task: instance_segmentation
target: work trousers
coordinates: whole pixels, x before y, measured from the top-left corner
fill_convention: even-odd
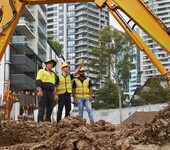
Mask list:
[[[53,92],[45,91],[43,91],[43,95],[44,96],[40,97],[39,102],[38,119],[38,122],[43,121],[44,121],[44,115],[46,111],[45,120],[46,121],[50,121],[51,123],[51,114],[53,110],[55,103],[54,99],[54,95]]]
[[[58,107],[57,118],[57,122],[59,122],[61,120],[63,108],[65,105],[65,117],[68,116],[70,116],[71,106],[71,95],[67,93],[68,94],[63,94],[59,95]]]
[[[90,98],[78,98],[77,101],[78,106],[79,110],[79,114],[80,118],[84,119],[83,118],[83,112],[84,106],[85,106],[88,113],[88,114],[90,121],[94,121],[93,116],[91,103],[89,99]]]

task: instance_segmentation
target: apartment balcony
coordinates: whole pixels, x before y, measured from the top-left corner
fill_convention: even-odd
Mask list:
[[[23,72],[31,72],[35,71],[36,67],[35,63],[30,59],[26,56],[24,55],[13,55],[11,59],[11,62],[13,66],[14,66],[19,70]]]
[[[88,58],[88,55],[86,54],[82,55],[84,54],[80,55],[79,55],[74,58],[79,59]]]
[[[82,42],[78,42],[74,45],[76,46],[79,46],[88,45],[88,42],[86,41],[80,41]]]
[[[38,23],[38,27],[39,31],[38,29],[39,37],[40,35],[46,38],[47,36],[47,31],[46,26],[42,26],[44,25],[39,21]]]
[[[27,36],[12,36],[11,44],[12,42],[12,44],[19,53],[24,54],[22,53],[27,54],[32,54],[33,48],[31,42],[28,41],[26,37]]]
[[[40,5],[39,5],[44,13],[46,13],[47,10],[46,5],[42,4]]]
[[[99,25],[96,25],[88,24],[89,29],[94,30],[100,30],[100,29]]]
[[[46,47],[47,41],[44,39],[38,38],[38,49],[40,53],[46,53]]]
[[[89,31],[86,29],[81,29],[77,30],[75,34],[77,35],[80,34],[85,34]]]
[[[17,25],[16,30],[19,34],[24,35],[28,38],[35,38],[34,30],[35,30],[33,26],[33,25],[30,24],[25,17],[21,17]]]
[[[77,23],[75,27],[75,29],[86,27],[87,27],[87,21],[83,21],[78,23]]]
[[[93,8],[92,10],[88,10],[88,16],[90,16],[96,18],[101,18],[99,15],[99,14],[98,10],[97,13]]]
[[[100,22],[99,17],[93,18],[95,17],[88,17],[88,19],[87,17],[88,21],[92,23],[97,25],[98,23],[99,25],[99,20]]]
[[[23,16],[27,16],[27,19],[30,21],[35,21],[36,19],[34,15],[33,16],[34,12],[33,8],[30,7],[32,6],[25,6],[24,13],[23,11]]]
[[[47,18],[46,14],[42,11],[40,11],[42,10],[38,11],[38,18],[40,22],[47,24]]]
[[[11,74],[11,84],[12,84],[18,88],[24,90],[28,90],[35,89],[35,80],[34,80],[28,76],[24,74]]]
[[[75,54],[76,53],[87,51],[87,48],[86,48],[80,47],[82,48],[78,48],[75,50]]]
[[[75,8],[75,12],[76,11],[84,9],[87,9],[87,5],[85,4],[80,4],[78,3]]]
[[[85,7],[85,9],[80,11],[76,13],[75,14],[76,17],[80,16],[84,16],[82,15],[87,14],[87,9]]]
[[[40,59],[44,62],[46,59],[46,54],[41,54],[39,53],[38,55]]]
[[[75,21],[75,23],[83,21],[88,21],[88,18],[86,17],[81,16],[83,17],[77,17]]]
[[[92,4],[88,3],[88,9],[94,12],[98,13],[99,11],[99,10],[96,5],[95,5],[91,3]]]
[[[93,41],[94,43],[99,42],[98,38],[95,38],[91,36],[88,36],[89,41]]]
[[[76,42],[80,40],[87,40],[88,38],[87,34],[82,35],[82,34],[78,36],[76,36],[75,40]]]

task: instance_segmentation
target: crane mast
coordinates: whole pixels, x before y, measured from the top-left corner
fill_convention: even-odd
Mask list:
[[[139,27],[147,34],[152,38],[170,55],[170,29],[166,27],[162,21],[155,15],[149,7],[145,4],[143,0],[61,0],[6,0],[0,0],[0,60],[1,60],[8,44],[24,9],[27,4],[31,5],[46,4],[68,3],[87,2],[94,2],[101,10],[103,6],[107,6],[110,12],[117,21],[131,38],[141,51],[143,51],[154,65],[165,78],[168,82],[170,86],[170,74],[157,58],[152,52],[146,44],[134,29],[136,25]],[[129,21],[126,21],[122,15],[121,16],[120,10],[129,17]],[[129,22],[133,22],[133,26],[131,27]]]

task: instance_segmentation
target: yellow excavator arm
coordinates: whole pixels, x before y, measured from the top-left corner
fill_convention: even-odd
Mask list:
[[[170,30],[164,24],[150,9],[144,2],[143,0],[0,0],[0,61],[4,53],[9,42],[18,22],[21,15],[24,9],[25,5],[30,4],[28,5],[45,4],[70,3],[83,2],[95,2],[98,7],[102,9],[103,6],[107,5],[110,11],[113,16],[132,39],[138,47],[141,50],[145,53],[150,60],[160,72],[167,80],[170,86],[170,75],[169,73],[152,52],[146,44],[134,29],[135,25],[139,26],[142,30],[152,38],[170,55]],[[126,21],[121,14],[120,11],[127,15],[131,19],[128,21]],[[131,28],[130,23],[131,22],[135,23]]]

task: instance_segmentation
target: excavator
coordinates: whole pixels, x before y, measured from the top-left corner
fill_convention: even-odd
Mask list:
[[[110,12],[124,30],[131,38],[140,50],[144,52],[153,64],[159,71],[164,77],[167,81],[170,86],[170,74],[157,58],[152,52],[143,40],[134,29],[136,25],[140,28],[154,40],[170,55],[170,28],[166,27],[162,21],[158,17],[147,5],[143,0],[0,0],[0,62],[13,33],[26,5],[50,4],[68,3],[87,2],[94,2],[101,10],[103,6],[107,6]],[[121,12],[123,12],[129,19],[127,22]],[[133,26],[131,26],[130,22],[133,22]]]

